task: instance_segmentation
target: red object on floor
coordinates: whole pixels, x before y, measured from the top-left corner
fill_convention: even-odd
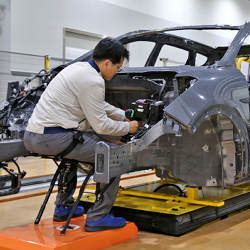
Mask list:
[[[53,219],[41,221],[39,225],[30,224],[0,231],[0,249],[3,250],[46,250],[44,249],[64,250],[68,249],[73,250],[83,249],[92,250],[96,250],[105,248],[134,238],[138,235],[138,230],[135,224],[128,221],[126,226],[122,228],[97,232],[86,232],[83,228],[85,221],[85,217],[82,216],[77,218],[73,218],[70,224],[73,228],[73,230],[67,230],[66,235],[60,235],[60,232],[65,222],[53,222]]]

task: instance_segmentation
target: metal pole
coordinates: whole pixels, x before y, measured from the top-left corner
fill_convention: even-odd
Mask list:
[[[50,57],[51,56],[47,55],[45,57],[45,71],[48,72],[49,72],[50,66]]]

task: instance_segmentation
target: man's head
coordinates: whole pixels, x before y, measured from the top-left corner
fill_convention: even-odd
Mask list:
[[[103,39],[96,45],[96,46],[93,53],[93,58],[94,60],[97,64],[100,69],[102,75],[105,80],[111,80],[116,73],[122,65],[125,58],[129,59],[129,53],[127,49],[122,45],[122,43],[117,40],[108,37]]]

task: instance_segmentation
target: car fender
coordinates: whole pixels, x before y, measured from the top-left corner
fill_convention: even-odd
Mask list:
[[[165,115],[171,117],[190,129],[195,133],[196,127],[196,121],[208,110],[215,106],[220,105],[228,106],[238,111],[243,120],[249,120],[249,104],[248,102],[249,98],[248,85],[242,73],[236,69],[232,68],[208,68],[198,69],[195,71],[179,73],[176,76],[177,81],[182,78],[188,77],[195,80],[191,80],[189,88],[179,95],[174,101],[164,108]]]

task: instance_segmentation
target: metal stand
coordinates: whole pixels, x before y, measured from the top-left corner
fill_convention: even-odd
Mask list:
[[[40,208],[39,212],[34,223],[35,224],[39,224],[40,220],[42,216],[48,201],[52,192],[56,181],[61,169],[65,163],[65,160],[62,160],[60,164],[58,165],[56,161],[55,162],[58,166],[58,167],[54,175],[52,180],[48,191],[41,207]]]

